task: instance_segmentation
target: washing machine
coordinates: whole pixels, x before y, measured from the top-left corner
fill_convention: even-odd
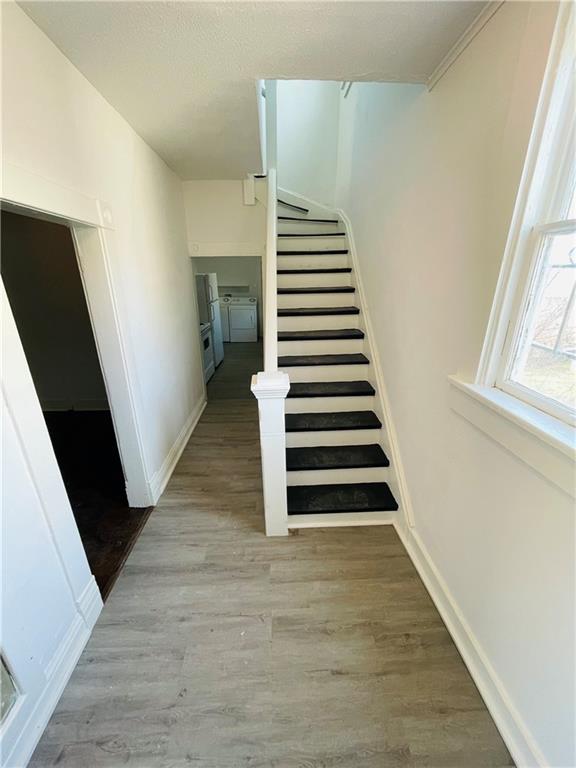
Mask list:
[[[219,299],[220,312],[223,341],[226,342],[230,342],[229,308],[230,300],[230,296],[224,296]]]
[[[230,342],[255,342],[258,340],[257,319],[257,298],[250,296],[226,296],[221,298],[220,306],[223,314],[228,313],[227,321],[223,318],[223,329],[227,327]],[[224,336],[226,339],[226,331],[224,331]]]

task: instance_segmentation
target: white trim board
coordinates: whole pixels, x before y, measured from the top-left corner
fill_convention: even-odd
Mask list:
[[[486,656],[480,644],[459,608],[416,530],[409,530],[396,525],[395,528],[463,659],[496,725],[518,768],[525,766],[539,766],[543,768],[552,764],[543,755],[515,706],[502,682]]]
[[[462,34],[437,66],[426,82],[427,90],[431,91],[438,82],[456,61],[473,40],[482,30],[488,22],[504,3],[504,0],[497,0],[499,1],[488,2],[482,10]]]
[[[0,197],[8,205],[34,212],[49,220],[66,219],[71,222],[110,229],[114,229],[112,210],[108,204],[63,186],[19,166],[6,162],[4,166],[1,180]]]
[[[146,506],[150,503],[148,483],[150,474],[146,465],[143,443],[137,416],[136,397],[140,390],[136,371],[128,366],[128,358],[131,352],[129,337],[122,325],[109,261],[106,237],[114,227],[114,217],[111,207],[103,201],[91,198],[11,163],[6,163],[3,169],[0,199],[3,208],[69,226],[72,234],[87,305],[106,389],[125,478],[129,503],[133,506]]]
[[[191,258],[217,257],[262,257],[264,254],[264,243],[254,242],[188,242],[188,249]]]
[[[312,528],[353,527],[362,526],[367,526],[394,525],[396,521],[397,512],[366,512],[362,513],[337,513],[315,514],[289,515],[287,521],[287,526],[288,530]]]
[[[80,656],[90,637],[92,626],[88,625],[78,613],[70,626],[57,651],[49,668],[51,673],[47,678],[44,689],[26,718],[12,749],[8,755],[2,755],[4,768],[23,768],[29,761],[75,668]],[[22,712],[28,697],[22,697],[21,705],[10,713],[8,725],[12,722],[11,714],[16,717]]]
[[[575,429],[500,390],[467,383],[451,375],[450,380],[450,407],[457,413],[496,442],[508,450],[527,464],[534,470],[572,497],[576,499],[576,486],[574,437]]]
[[[164,460],[161,466],[154,474],[149,484],[152,504],[156,504],[171,477],[176,466],[207,404],[206,399],[199,402],[186,421]]]

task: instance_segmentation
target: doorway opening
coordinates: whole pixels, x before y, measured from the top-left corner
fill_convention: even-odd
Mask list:
[[[198,257],[193,259],[200,324],[200,337],[204,363],[204,377],[207,384],[207,399],[251,398],[250,383],[252,373],[262,368],[262,267],[261,258],[256,256],[226,256],[222,257]]]
[[[105,600],[152,508],[129,508],[126,492],[126,484],[103,373],[98,353],[71,230],[67,224],[33,217],[28,211],[16,212],[1,210],[1,274],[59,467],[89,564]]]

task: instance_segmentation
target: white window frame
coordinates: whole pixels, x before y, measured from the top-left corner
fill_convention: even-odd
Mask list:
[[[556,25],[503,260],[476,378],[472,383],[458,375],[450,376],[450,403],[453,410],[519,458],[571,497],[576,499],[576,427],[566,418],[568,410],[551,400],[515,383],[511,387],[506,379],[508,368],[512,364],[511,355],[523,317],[526,297],[531,285],[530,279],[537,265],[539,252],[538,239],[558,225],[553,213],[558,210],[558,190],[566,186],[554,173],[561,162],[559,156],[555,165],[550,163],[551,151],[561,143],[564,152],[570,152],[570,138],[567,131],[559,139],[557,116],[566,108],[568,63],[574,55],[575,41],[575,14],[572,3],[560,3]],[[536,227],[546,221],[545,227]],[[559,184],[553,186],[554,177]]]
[[[575,150],[573,120],[574,102],[572,66],[574,51],[574,14],[571,3],[561,5],[555,37],[552,46],[511,228],[476,380],[477,386],[494,387],[556,418],[573,425],[575,421],[573,412],[556,401],[509,379],[509,375],[514,363],[514,353],[523,324],[528,296],[540,259],[540,252],[546,235],[576,230],[576,220],[561,221],[564,194]]]

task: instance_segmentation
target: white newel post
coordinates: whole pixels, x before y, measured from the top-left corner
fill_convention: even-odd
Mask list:
[[[262,469],[264,507],[266,535],[271,536],[288,535],[287,518],[286,472],[285,399],[290,388],[289,377],[286,373],[275,371],[273,372],[260,372],[252,377],[251,390],[258,400]]]

